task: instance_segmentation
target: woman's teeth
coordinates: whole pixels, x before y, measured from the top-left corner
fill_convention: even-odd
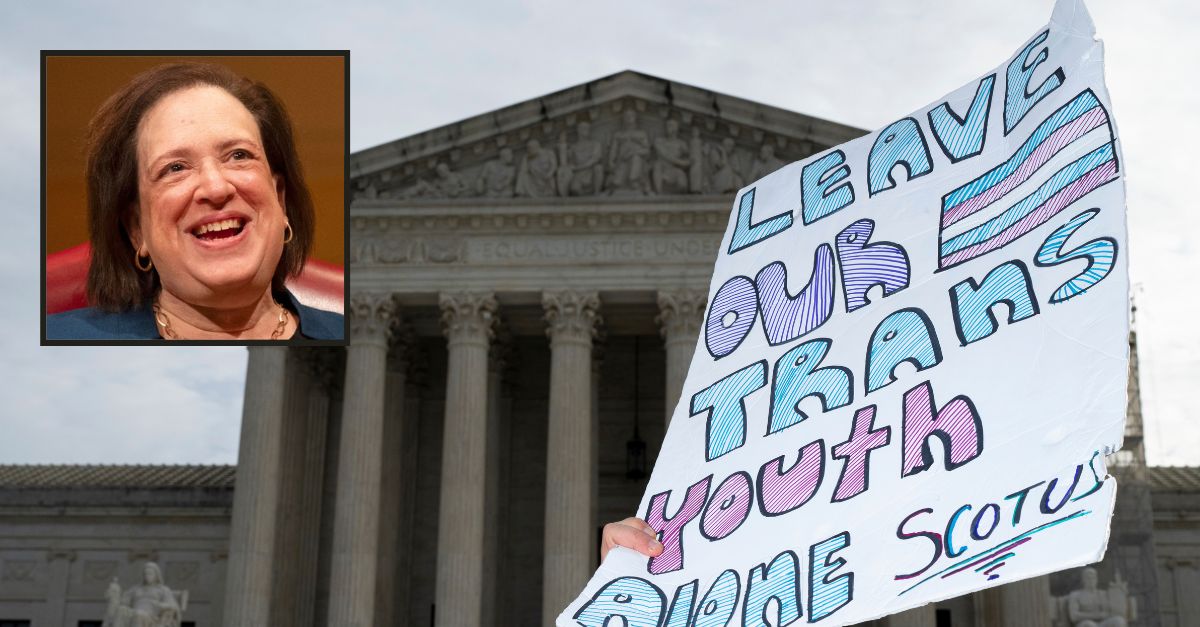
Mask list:
[[[204,239],[215,239],[236,236],[241,230],[245,221],[239,218],[232,218],[225,220],[209,223],[199,226],[192,232],[196,237]]]

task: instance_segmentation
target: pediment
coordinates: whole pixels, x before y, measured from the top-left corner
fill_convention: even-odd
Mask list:
[[[483,199],[710,194],[723,196],[779,167],[865,133],[860,129],[630,71],[626,71],[366,150],[351,155],[352,182],[355,200],[419,201],[431,199]]]

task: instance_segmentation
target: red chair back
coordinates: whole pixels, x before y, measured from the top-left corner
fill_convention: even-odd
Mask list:
[[[86,282],[90,259],[90,244],[84,243],[59,252],[48,255],[46,261],[46,302],[47,314],[87,307]],[[288,280],[287,286],[301,303],[322,310],[344,313],[344,267],[310,258],[299,276]]]

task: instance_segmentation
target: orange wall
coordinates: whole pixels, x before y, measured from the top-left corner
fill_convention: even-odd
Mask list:
[[[344,194],[346,58],[339,56],[170,57],[162,56],[47,56],[45,70],[46,237],[48,254],[87,241],[85,157],[83,151],[87,124],[105,100],[138,73],[164,63],[183,61],[198,61],[222,64],[242,75],[265,84],[285,103],[294,126],[298,151],[316,209],[316,236],[313,256],[324,261],[344,265],[345,198]]]

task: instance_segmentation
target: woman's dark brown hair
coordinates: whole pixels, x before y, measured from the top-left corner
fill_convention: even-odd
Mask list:
[[[237,98],[255,118],[271,172],[284,180],[286,211],[294,236],[285,246],[273,278],[273,290],[282,291],[286,277],[298,275],[313,245],[314,211],[297,154],[290,120],[284,106],[266,86],[242,77],[224,66],[198,63],[165,64],[139,74],[103,104],[89,125],[86,143],[89,224],[92,254],[86,289],[90,305],[115,312],[151,302],[160,288],[157,271],[143,272],[135,267],[135,250],[126,227],[138,220],[137,129],[142,116],[162,98],[181,89],[202,85],[218,86]]]

